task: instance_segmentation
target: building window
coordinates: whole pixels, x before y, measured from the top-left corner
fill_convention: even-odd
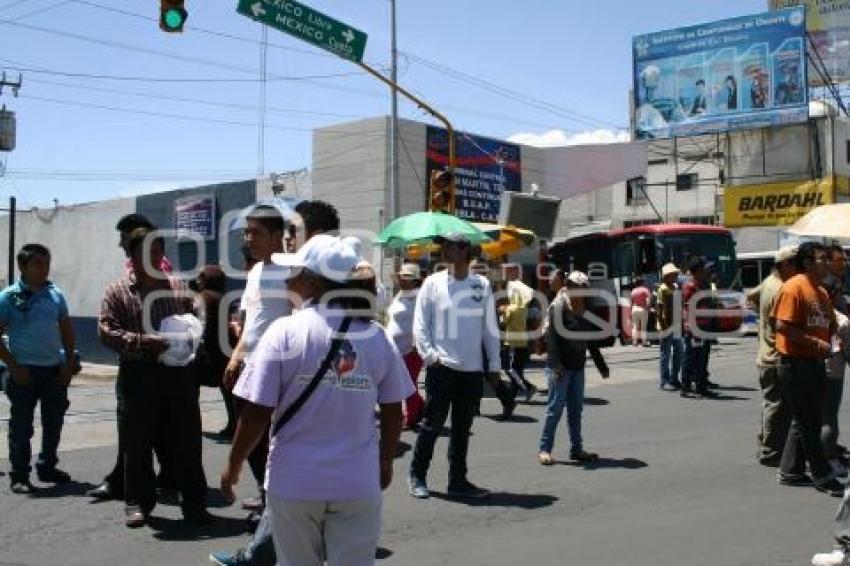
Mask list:
[[[679,222],[685,224],[716,225],[716,218],[713,216],[690,216],[688,217],[680,217]]]
[[[627,180],[626,187],[626,205],[637,205],[646,203],[647,199],[645,191],[645,187],[646,181],[645,177],[641,176]]]
[[[677,175],[676,182],[676,191],[684,191],[691,190],[697,187],[698,183],[698,173],[689,173]]]
[[[657,219],[650,219],[628,220],[623,221],[623,228],[628,228],[638,226],[650,225],[661,224],[661,220]]]

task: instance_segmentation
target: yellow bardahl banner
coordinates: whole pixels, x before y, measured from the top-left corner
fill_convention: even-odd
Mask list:
[[[782,226],[792,224],[814,207],[834,203],[834,187],[832,179],[820,179],[822,180],[789,182],[744,186],[726,186],[724,197],[724,225],[728,227],[763,226]]]

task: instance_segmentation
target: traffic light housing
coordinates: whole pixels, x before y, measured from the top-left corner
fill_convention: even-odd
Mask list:
[[[160,0],[160,29],[165,32],[172,33],[178,33],[182,32],[185,23],[188,17],[188,14],[185,8],[185,0]]]
[[[455,208],[455,179],[454,174],[448,171],[432,171],[429,186],[429,209],[434,212],[438,212],[453,213]]]

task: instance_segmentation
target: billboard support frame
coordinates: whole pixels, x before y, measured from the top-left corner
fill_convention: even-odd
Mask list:
[[[844,112],[845,116],[850,116],[837,89],[816,45],[809,32],[807,30],[805,34],[808,41],[811,51],[807,50],[807,58],[822,80],[826,89],[830,92],[838,105],[840,110]],[[817,60],[811,55],[813,51]]]

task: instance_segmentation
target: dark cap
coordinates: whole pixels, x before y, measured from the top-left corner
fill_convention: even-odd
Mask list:
[[[459,232],[454,232],[443,235],[437,236],[434,241],[438,244],[450,243],[463,245],[470,246],[471,242],[467,235]]]

